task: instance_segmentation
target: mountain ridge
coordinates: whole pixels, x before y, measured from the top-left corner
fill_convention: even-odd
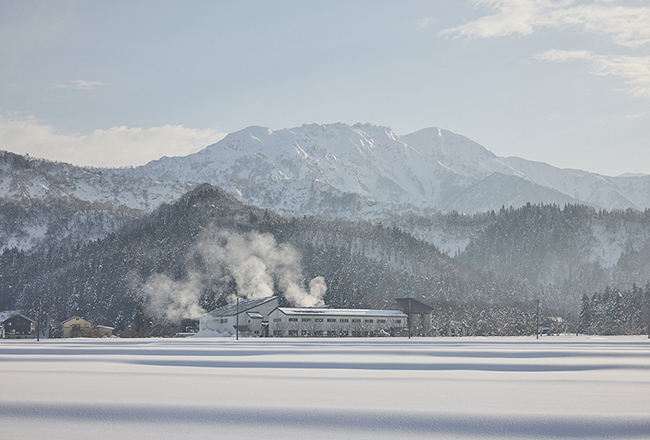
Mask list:
[[[164,181],[207,182],[227,189],[247,203],[266,208],[286,211],[276,194],[279,181],[285,181],[282,190],[297,201],[295,214],[320,215],[316,204],[309,200],[312,194],[293,192],[287,182],[295,182],[297,187],[305,187],[303,180],[318,181],[328,186],[333,195],[356,194],[368,205],[396,204],[410,207],[403,209],[457,211],[469,214],[486,210],[498,209],[502,206],[522,206],[526,203],[580,203],[597,208],[642,210],[650,205],[650,176],[626,176],[610,177],[584,171],[558,168],[548,164],[515,157],[501,157],[466,137],[438,127],[427,128],[405,135],[397,135],[390,128],[368,124],[334,124],[305,124],[300,127],[272,130],[268,127],[252,126],[230,134],[220,141],[192,155],[172,158],[166,157],[138,167],[106,171],[114,173]],[[521,186],[521,193],[495,199],[486,206],[488,184],[478,185],[496,173],[530,182]],[[239,188],[264,182],[266,191],[258,185],[255,195],[246,195]],[[368,218],[367,208],[360,217],[353,212],[342,218]],[[303,212],[306,206],[317,207],[311,211]],[[466,201],[473,199],[482,202],[475,205]]]

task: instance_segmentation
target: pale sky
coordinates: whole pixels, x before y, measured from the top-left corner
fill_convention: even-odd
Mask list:
[[[650,0],[588,0],[284,1],[1,1],[0,13],[0,149],[84,165],[109,166],[138,165],[159,157],[185,155],[199,150],[227,134],[255,124],[280,129],[309,123],[364,122],[391,127],[399,135],[435,125],[466,136],[501,156],[517,156],[565,168],[577,168],[608,175],[630,172],[650,174]]]

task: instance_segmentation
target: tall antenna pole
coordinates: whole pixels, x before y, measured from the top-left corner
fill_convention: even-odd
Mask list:
[[[238,340],[239,328],[239,297],[237,297],[236,310],[236,340]]]
[[[39,296],[38,318],[37,321],[37,342],[40,341],[40,332],[41,314],[41,307],[42,303],[41,296]]]
[[[411,331],[412,323],[411,312],[412,308],[411,303],[411,298],[409,298],[408,317],[408,321],[409,337],[410,340],[411,336]]]
[[[536,302],[536,339],[539,339],[539,299],[537,299]]]

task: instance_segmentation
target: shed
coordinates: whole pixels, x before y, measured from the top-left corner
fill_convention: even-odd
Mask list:
[[[413,298],[399,298],[395,299],[398,309],[408,315],[408,324],[407,326],[410,332],[421,335],[429,334],[431,329],[432,316],[431,316],[433,309],[432,307]]]

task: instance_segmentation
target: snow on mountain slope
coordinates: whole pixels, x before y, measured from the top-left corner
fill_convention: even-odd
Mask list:
[[[440,182],[455,173],[433,158],[425,156],[400,140],[389,128],[364,125],[349,126],[344,124],[319,125],[313,124],[297,128],[275,131],[260,127],[251,127],[229,135],[221,141],[193,155],[180,158],[164,158],[133,170],[134,175],[160,180],[173,180],[211,183],[227,187],[231,183],[245,180],[268,182],[283,180],[297,182],[307,179],[321,182],[343,193],[352,193],[380,202],[406,203],[424,207],[430,205],[432,199],[439,198]]]
[[[29,251],[43,244],[53,249],[64,243],[79,243],[100,238],[124,225],[132,219],[139,218],[158,207],[161,203],[173,201],[192,188],[192,184],[173,182],[154,182],[139,178],[134,178],[93,171],[67,164],[32,158],[0,151],[0,250],[12,248]]]
[[[555,190],[584,203],[608,209],[623,209],[632,208],[639,209],[648,205],[649,197],[645,202],[638,197],[639,205],[625,196],[617,184],[617,178],[608,177],[573,169],[560,169],[544,163],[536,162],[514,157],[503,158],[503,160],[535,183]],[[642,181],[643,178],[624,178],[618,178],[619,182],[630,181]],[[629,194],[634,192],[630,189]],[[650,179],[645,180],[650,183]]]
[[[623,176],[612,178],[577,170],[565,170],[523,159],[499,157],[469,138],[438,128],[428,128],[399,137],[390,128],[365,124],[335,124],[313,124],[279,130],[253,126],[231,134],[200,152],[185,157],[163,158],[140,167],[103,171],[159,181],[209,183],[217,185],[236,195],[242,202],[290,215],[317,215],[354,220],[369,220],[391,222],[391,217],[407,214],[426,216],[439,210],[469,213],[523,206],[527,203],[581,204],[608,209],[643,208],[650,205],[650,176]],[[450,250],[448,243],[459,244],[458,237],[446,236],[443,230],[431,226],[418,232],[423,239]],[[410,232],[415,231],[400,219],[401,227]]]
[[[443,201],[441,207],[447,211],[455,210],[466,213],[484,212],[503,206],[508,207],[512,206],[519,207],[527,203],[536,204],[557,204],[561,206],[568,204],[581,204],[580,200],[574,199],[556,190],[536,184],[527,178],[522,178],[518,176],[493,173],[475,185],[464,190],[450,199]]]
[[[325,125],[311,124],[296,128],[275,131],[261,127],[251,127],[229,135],[221,141],[193,155],[175,158],[163,158],[138,168],[113,171],[158,180],[206,182],[230,188],[247,202],[275,209],[285,204],[279,197],[254,184],[259,182],[274,188],[279,180],[292,183],[283,185],[284,195],[291,199],[301,199],[296,206],[315,206],[312,192],[304,192],[305,182],[318,182],[341,194],[355,194],[370,203],[404,204],[423,209],[437,208],[441,201],[478,182],[494,172],[517,175],[515,170],[486,149],[466,138],[441,129],[426,129],[400,138],[389,128],[363,124],[349,125],[338,123]],[[248,198],[237,187],[248,181],[262,191]]]
[[[104,173],[100,171],[95,172],[73,165],[45,160],[28,158],[8,152],[0,152],[0,200],[13,202],[26,203],[31,200],[76,199],[86,202],[108,205],[116,208],[122,206],[127,208],[149,212],[158,207],[161,203],[175,200],[194,186],[190,183],[166,182],[156,182]]]
[[[615,177],[608,178],[619,190],[627,199],[632,201],[640,209],[644,209],[650,207],[650,175],[623,175]]]
[[[162,181],[208,182],[228,189],[247,203],[288,213],[326,215],[347,218],[364,218],[378,212],[440,209],[471,213],[486,210],[499,209],[502,205],[518,207],[528,203],[583,203],[594,207],[610,209],[643,208],[650,205],[650,176],[632,176],[608,177],[577,170],[561,169],[545,164],[512,157],[506,158],[498,157],[479,144],[463,136],[438,128],[429,128],[398,137],[390,128],[365,124],[348,125],[336,123],[323,125],[313,124],[275,131],[264,127],[250,127],[226,136],[223,140],[191,156],[159,159],[141,167],[106,171]],[[351,211],[324,206],[322,211],[319,203],[321,195],[316,188],[324,188],[336,198],[355,196],[356,201]]]
[[[520,175],[517,171],[491,152],[479,144],[463,136],[438,128],[426,128],[414,133],[402,136],[399,139],[418,151],[425,156],[433,158],[455,173],[473,178],[484,177],[496,172],[507,175]]]

